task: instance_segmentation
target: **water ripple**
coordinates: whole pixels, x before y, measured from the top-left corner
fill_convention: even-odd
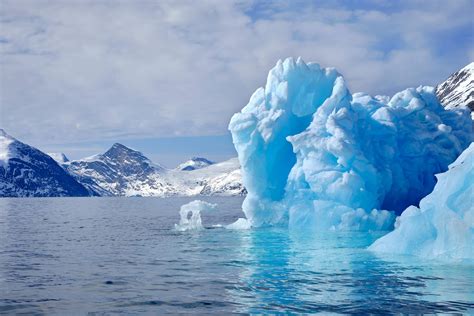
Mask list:
[[[0,199],[0,314],[109,314],[172,313],[225,314],[326,313],[374,315],[451,313],[474,314],[474,276],[472,266],[439,264],[420,259],[399,257],[378,257],[364,248],[380,235],[355,233],[328,234],[317,236],[289,232],[283,229],[260,229],[249,231],[231,231],[219,228],[192,233],[180,233],[173,230],[173,225],[179,220],[178,207],[190,200],[181,198],[161,199],[121,199],[117,198],[85,199],[8,199]],[[240,217],[241,198],[209,198],[211,202],[219,204],[222,211],[205,219],[209,225],[229,223]]]

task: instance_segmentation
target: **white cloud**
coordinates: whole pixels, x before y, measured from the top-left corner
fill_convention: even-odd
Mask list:
[[[435,84],[472,58],[473,46],[465,43],[454,46],[446,53],[437,52],[444,38],[451,31],[472,27],[470,12],[473,2],[467,1],[408,3],[396,8],[379,0],[371,9],[289,2],[261,2],[256,13],[256,3],[248,1],[62,1],[1,0],[0,31],[0,98],[1,110],[0,125],[18,138],[38,144],[125,138],[182,135],[208,135],[225,133],[229,116],[244,105],[253,91],[264,83],[267,72],[280,57],[301,56],[306,60],[319,62],[324,66],[334,66],[344,74],[352,90],[374,93],[390,93],[408,86],[423,84]]]

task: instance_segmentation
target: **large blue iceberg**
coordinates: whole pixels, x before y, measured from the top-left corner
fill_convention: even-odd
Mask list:
[[[404,211],[397,221],[397,228],[392,232],[377,240],[369,249],[380,252],[418,255],[427,258],[434,258],[458,260],[471,260],[474,256],[474,142],[461,155],[450,167],[448,171],[437,176],[438,180],[433,192],[421,200],[419,208],[411,206]]]
[[[316,63],[306,63],[301,59],[289,58],[279,62],[269,73],[265,87],[257,89],[246,106],[232,117],[229,126],[242,168],[243,181],[248,193],[243,205],[243,210],[252,226],[284,225],[300,228],[305,227],[320,230],[392,230],[395,217],[410,205],[417,205],[422,198],[432,191],[436,182],[435,174],[446,171],[448,167],[472,141],[472,123],[468,110],[445,110],[438,101],[432,87],[411,88],[395,94],[392,98],[374,97],[360,93],[352,95],[348,89],[343,77],[333,68],[322,68]]]

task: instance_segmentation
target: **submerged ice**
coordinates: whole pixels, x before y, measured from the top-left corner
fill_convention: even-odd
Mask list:
[[[243,181],[248,193],[242,207],[250,224],[255,227],[270,225],[288,225],[292,227],[306,227],[322,230],[392,230],[395,217],[410,205],[415,205],[432,190],[436,182],[435,174],[446,171],[448,166],[470,143],[472,136],[472,122],[468,112],[461,109],[448,111],[441,106],[432,87],[411,88],[395,94],[391,99],[375,97],[360,93],[352,95],[347,88],[343,77],[333,68],[322,68],[317,64],[289,58],[279,62],[269,73],[265,87],[255,91],[246,107],[232,117],[229,126],[242,168]]]
[[[449,168],[447,172],[438,175],[438,181],[433,192],[421,200],[419,208],[411,206],[404,211],[397,221],[397,228],[392,232],[377,240],[369,249],[380,252],[421,255],[426,258],[436,258],[460,260],[474,260],[474,142],[462,154]]]

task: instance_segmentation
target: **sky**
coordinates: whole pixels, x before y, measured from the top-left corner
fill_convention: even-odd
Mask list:
[[[390,95],[407,87],[423,85],[435,85],[474,59],[474,0],[428,1],[356,0],[312,1],[222,0],[208,1],[94,0],[0,0],[0,127],[16,138],[47,152],[62,152],[74,159],[105,151],[116,141],[141,151],[155,161],[171,167],[192,156],[203,156],[219,161],[236,155],[227,128],[230,117],[247,103],[252,92],[264,84],[268,72],[278,60],[291,56],[337,68],[345,77],[351,91]]]

